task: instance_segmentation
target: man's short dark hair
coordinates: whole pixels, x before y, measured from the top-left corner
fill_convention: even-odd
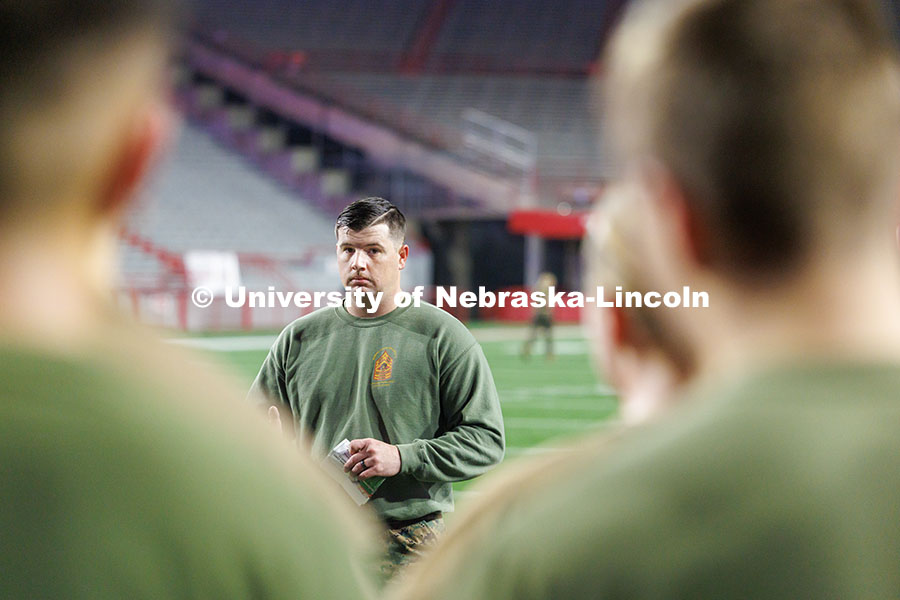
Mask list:
[[[402,246],[405,240],[406,224],[406,218],[397,207],[385,199],[376,197],[369,197],[354,202],[347,206],[338,216],[335,227],[335,235],[340,229],[345,227],[353,231],[358,232],[369,227],[383,223],[387,224],[391,238],[397,242],[398,248]]]

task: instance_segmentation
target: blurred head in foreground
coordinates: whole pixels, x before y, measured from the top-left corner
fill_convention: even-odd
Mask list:
[[[893,525],[900,485],[897,429],[900,422],[900,262],[893,238],[900,196],[900,68],[888,25],[875,0],[658,0],[633,3],[611,44],[603,86],[607,93],[605,129],[611,132],[627,196],[621,208],[602,205],[593,228],[610,227],[590,249],[594,284],[616,283],[658,293],[689,288],[708,292],[709,308],[627,309],[590,324],[593,336],[626,355],[606,359],[615,382],[633,386],[652,363],[696,385],[682,408],[647,426],[628,429],[610,450],[600,435],[563,463],[541,464],[519,482],[508,482],[467,522],[488,521],[480,531],[470,527],[421,564],[399,597],[412,599],[697,598],[895,597],[900,589],[894,557],[900,548],[900,527]]]
[[[4,282],[0,299],[0,318],[8,334],[34,338],[42,329],[58,331],[60,340],[92,326],[96,300],[107,301],[115,272],[114,253],[119,218],[166,135],[170,123],[165,81],[170,28],[176,11],[167,0],[100,2],[38,0],[34,2],[3,2],[0,12],[0,110],[4,124],[0,136],[0,278]]]
[[[305,461],[253,412],[228,376],[203,364],[202,360],[121,321],[110,308],[118,227],[122,212],[165,136],[168,119],[165,84],[170,7],[156,0],[1,0],[0,13],[0,325],[0,597],[89,599],[198,597],[347,598],[363,596],[352,554],[367,541],[352,531],[367,531],[358,511],[351,513],[310,462]]]
[[[631,192],[630,218],[638,223],[630,244],[641,249],[641,284],[658,291],[679,290],[685,285],[710,293],[710,308],[656,310],[655,317],[670,337],[679,340],[694,357],[701,374],[727,371],[795,355],[897,355],[900,313],[897,309],[900,269],[893,239],[900,185],[900,81],[895,50],[887,22],[873,1],[762,0],[750,2],[678,0],[641,3],[632,8],[611,44],[605,81],[607,120],[625,184]]]
[[[642,306],[592,308],[586,312],[585,325],[589,332],[595,356],[606,378],[618,391],[621,403],[620,414],[626,424],[635,424],[655,415],[671,403],[681,384],[693,374],[694,366],[690,352],[672,332],[667,330],[657,314],[659,310]],[[644,293],[649,291],[641,272],[641,249],[635,243],[640,227],[631,208],[634,197],[624,185],[614,185],[606,190],[588,224],[588,243],[585,249],[586,275],[591,287],[603,286],[605,290],[612,290],[619,286],[624,290]],[[613,295],[607,291],[607,299]]]

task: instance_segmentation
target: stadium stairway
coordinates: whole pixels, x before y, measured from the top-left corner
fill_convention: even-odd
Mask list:
[[[293,262],[297,268],[314,266],[316,255],[333,256],[332,220],[258,172],[256,168],[217,144],[213,137],[188,123],[182,130],[174,149],[151,179],[140,199],[129,212],[121,238],[122,280],[125,286],[146,286],[177,274],[182,254],[192,250],[210,250],[231,251],[250,257],[264,256],[276,261]],[[302,279],[310,285],[316,285],[308,273]]]

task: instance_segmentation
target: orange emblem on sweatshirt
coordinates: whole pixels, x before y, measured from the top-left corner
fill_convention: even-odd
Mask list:
[[[393,364],[396,356],[395,350],[389,347],[385,347],[376,352],[373,358],[375,362],[372,381],[375,382],[387,382],[391,380]]]

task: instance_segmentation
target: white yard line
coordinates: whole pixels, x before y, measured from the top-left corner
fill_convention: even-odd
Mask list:
[[[544,386],[524,388],[500,389],[499,392],[504,401],[511,402],[528,402],[537,398],[548,397],[567,397],[578,396],[582,397],[615,396],[616,392],[609,386],[601,384],[593,385],[563,386]]]
[[[227,337],[191,338],[171,338],[166,341],[170,343],[198,349],[220,352],[251,351],[260,350],[269,350],[276,339],[276,335],[266,335],[241,336]]]
[[[589,345],[586,341],[579,339],[554,339],[553,346],[553,355],[560,356],[587,355],[590,351]],[[504,342],[494,342],[502,344],[502,352],[507,355],[514,356],[522,355],[524,345],[524,341],[506,341]],[[539,339],[532,348],[532,360],[543,360],[545,352],[544,340]],[[523,365],[528,364],[523,362]]]
[[[501,403],[504,413],[510,415],[506,418],[515,418],[517,414],[525,413],[529,417],[541,418],[542,414],[552,418],[561,412],[570,413],[562,418],[577,420],[605,420],[607,414],[614,412],[618,408],[618,403],[611,399],[600,399],[596,402],[586,401],[578,404],[570,403],[555,405],[527,405],[527,411],[512,411],[508,405],[504,404],[501,396]]]
[[[520,446],[510,446],[506,448],[505,459],[526,456],[534,456],[563,451],[562,448],[547,446],[521,447]]]
[[[504,417],[504,424],[507,429],[559,430],[580,430],[587,429],[599,426],[601,422],[594,420],[586,420],[582,418],[563,418],[525,417]]]
[[[454,490],[453,494],[455,502],[464,503],[468,502],[475,499],[484,493],[479,491],[465,490]]]
[[[237,334],[233,336],[184,338],[186,337],[168,338],[167,342],[194,348],[223,352],[262,350],[268,350],[276,338],[276,334],[260,335],[245,335]],[[524,341],[527,337],[528,330],[526,326],[491,326],[487,327],[478,327],[470,330],[477,341],[489,343],[496,342]],[[581,326],[577,325],[561,325],[554,327],[554,339],[561,340],[581,341],[583,338]],[[542,340],[539,341],[537,350],[541,349]]]

